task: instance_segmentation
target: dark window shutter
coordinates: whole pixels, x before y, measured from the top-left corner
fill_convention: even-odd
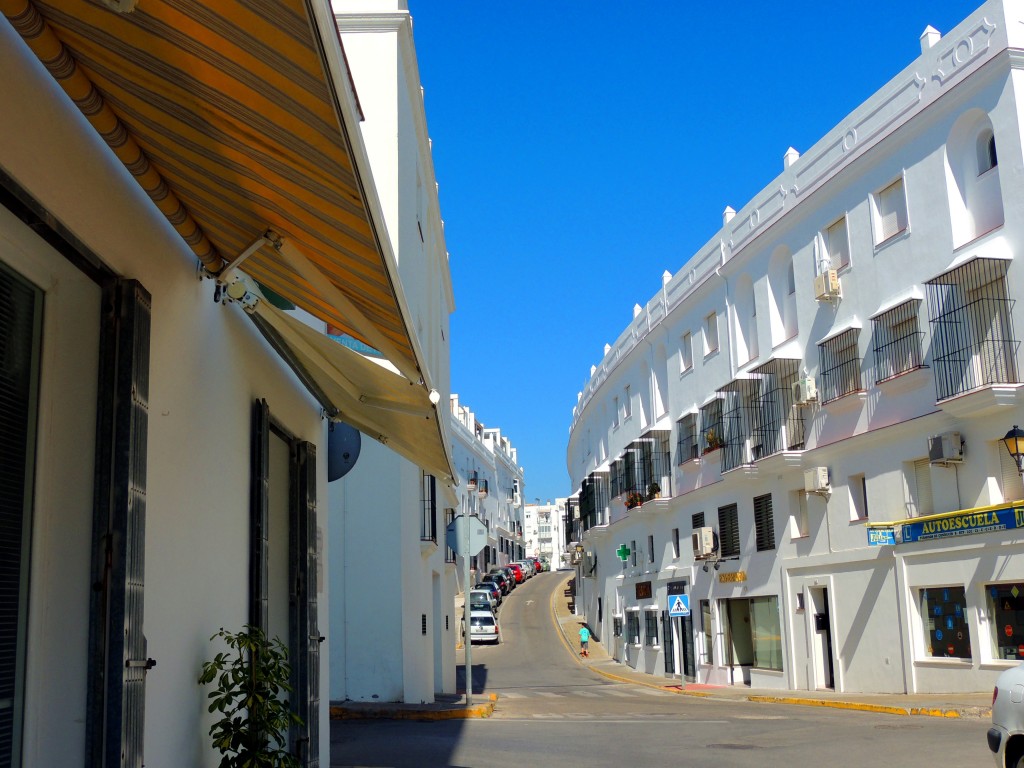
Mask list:
[[[250,513],[250,576],[249,580],[250,600],[249,623],[266,633],[269,625],[268,600],[268,556],[269,498],[269,452],[270,418],[269,409],[266,400],[260,400],[253,403],[251,432]]]
[[[303,768],[319,768],[319,659],[321,638],[319,634],[317,605],[318,567],[316,502],[316,451],[313,443],[299,442],[293,445],[293,483],[289,567],[291,574],[292,593],[290,603],[290,649],[294,710],[302,720],[302,725],[292,727],[291,742]]]
[[[3,458],[3,470],[0,474],[0,700],[14,703],[0,708],[0,766],[20,765],[20,756],[14,752],[14,734],[20,731],[22,689],[19,684],[25,656],[26,596],[25,582],[28,577],[28,533],[31,529],[31,506],[32,468],[35,446],[36,393],[38,381],[38,352],[40,344],[42,297],[38,290],[0,267],[0,454]]]
[[[93,545],[93,584],[90,619],[90,657],[87,740],[88,765],[106,768],[137,768],[143,765],[145,674],[154,662],[148,659],[143,627],[144,567],[149,377],[149,349],[151,306],[149,293],[136,281],[116,281],[104,290],[104,307],[100,349],[100,380],[97,426],[97,458]]]
[[[754,507],[756,542],[757,551],[775,550],[774,520],[771,493],[754,498]]]
[[[737,505],[733,504],[718,508],[720,547],[721,557],[737,557],[740,553],[740,542],[739,535]]]

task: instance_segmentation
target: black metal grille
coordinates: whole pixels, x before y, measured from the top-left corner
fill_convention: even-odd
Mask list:
[[[805,436],[804,423],[800,409],[794,406],[792,387],[799,377],[799,359],[773,359],[752,371],[762,379],[759,405],[761,412],[760,426],[755,429],[755,441],[754,460],[785,450],[798,450],[804,448]]]
[[[724,401],[722,472],[728,471],[744,464],[752,463],[755,458],[759,458],[762,448],[759,442],[755,443],[753,438],[761,429],[761,415],[759,405],[761,394],[761,379],[736,379],[718,391],[723,395]]]
[[[858,353],[859,328],[851,328],[818,345],[821,360],[822,402],[826,403],[862,389],[861,380],[861,360]]]
[[[664,653],[664,670],[666,674],[671,674],[675,673],[674,633],[672,632],[671,621],[667,611],[661,611],[662,642]]]
[[[753,498],[754,509],[756,548],[759,551],[775,550],[775,538],[772,499],[771,493]]]
[[[447,531],[449,525],[455,520],[456,510],[452,508],[447,508],[445,511],[445,530]],[[445,550],[445,563],[456,563],[456,553],[454,549],[446,545]]]
[[[979,258],[970,261],[928,282],[928,303],[933,342],[932,361],[934,366],[937,397],[940,401],[985,385],[1018,382],[1017,355],[1018,342],[1014,337],[1011,315],[1014,302],[1008,295],[1006,277],[1009,261]]]
[[[628,446],[627,455],[632,453],[634,457],[633,462],[634,471],[633,480],[634,485],[624,490],[638,492],[646,499],[654,498],[656,494],[668,495],[670,491],[671,471],[671,430],[651,430]]]
[[[731,504],[718,508],[719,536],[719,542],[721,557],[736,557],[740,555],[740,544],[737,504]]]
[[[723,439],[722,400],[717,398],[701,408],[700,419],[700,427],[701,431],[700,440],[701,451],[702,455],[719,448],[723,445]]]
[[[436,481],[434,476],[424,473],[422,477],[422,494],[421,541],[437,541]]]
[[[676,463],[680,465],[699,457],[700,451],[697,428],[697,414],[688,414],[677,422],[677,432]]]
[[[921,299],[911,299],[879,315],[872,320],[875,369],[875,382],[882,382],[923,366],[922,343],[923,332],[919,330],[918,316]]]
[[[609,489],[609,474],[604,472],[591,473],[582,483],[578,500],[581,532],[587,530],[595,525],[605,524],[607,520],[607,510],[610,500],[608,495]]]
[[[693,513],[691,518],[692,522],[692,530],[697,530],[700,528],[705,527],[705,513],[703,512]]]

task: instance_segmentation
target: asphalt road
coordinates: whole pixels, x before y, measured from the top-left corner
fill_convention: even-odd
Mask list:
[[[550,606],[551,592],[562,583],[562,574],[543,574],[522,585],[507,599],[498,614],[503,641],[497,646],[473,645],[474,695],[500,694],[494,715],[488,719],[420,723],[404,721],[333,721],[331,767],[428,768],[439,766],[562,768],[577,766],[588,768],[643,768],[656,765],[728,768],[828,766],[837,768],[943,766],[972,767],[994,765],[985,743],[986,721],[897,716],[764,703],[711,701],[613,681],[582,668],[555,628]]]

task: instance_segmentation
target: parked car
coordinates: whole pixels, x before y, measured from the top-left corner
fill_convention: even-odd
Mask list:
[[[520,566],[523,571],[525,579],[533,578],[532,577],[535,573],[535,569],[531,561],[525,560],[516,561],[518,562],[516,564]]]
[[[477,641],[498,643],[500,638],[500,632],[497,618],[489,611],[470,611],[470,642],[476,642]]]
[[[490,610],[495,611],[497,607],[498,603],[491,590],[487,589],[472,589],[469,594],[469,601],[471,605],[480,602],[484,603]]]
[[[493,582],[480,582],[473,587],[474,590],[486,590],[491,593],[496,605],[500,605],[502,601],[502,590]]]
[[[527,561],[533,570],[534,574],[539,573],[543,570],[539,558],[532,557],[527,559]]]
[[[518,585],[513,571],[507,566],[498,566],[491,569],[490,573],[499,573],[505,578],[508,584],[508,591],[511,592]]]
[[[507,595],[510,590],[509,581],[502,573],[488,573],[480,580],[484,583],[495,583],[501,591],[503,595]]]
[[[996,681],[993,693],[992,710],[992,725],[987,734],[988,746],[994,754],[996,768],[1024,768],[1024,663],[1001,673]]]
[[[513,563],[508,566],[513,570],[514,575],[514,579],[517,584],[523,582],[525,578],[522,568],[516,563]]]

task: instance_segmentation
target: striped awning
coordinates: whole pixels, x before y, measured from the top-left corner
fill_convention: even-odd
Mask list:
[[[427,375],[418,363],[422,357],[407,322],[408,313],[375,192],[360,180],[368,161],[360,141],[353,142],[349,132],[357,130],[358,110],[328,1],[278,0],[272,2],[225,0],[110,0],[109,6],[132,8],[123,13],[91,0],[0,0],[0,9],[210,272],[215,275],[266,232],[271,237],[239,267],[256,281],[320,319],[379,350],[414,385]]]

